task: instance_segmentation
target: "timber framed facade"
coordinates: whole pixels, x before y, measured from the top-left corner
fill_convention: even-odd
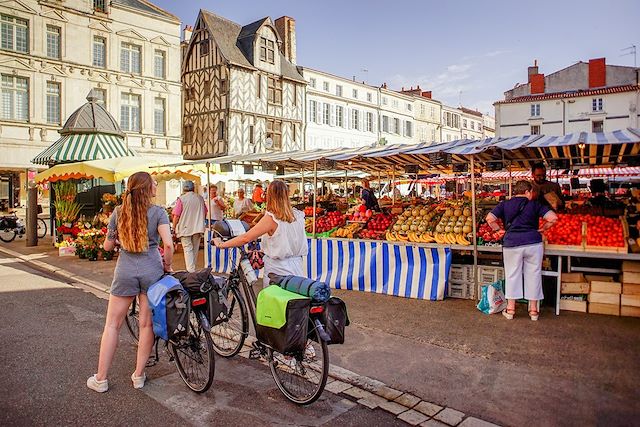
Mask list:
[[[185,49],[182,68],[183,102],[183,133],[182,152],[185,159],[201,159],[227,155],[281,150],[288,151],[304,148],[304,115],[306,82],[295,64],[295,48],[291,49],[291,43],[295,43],[295,33],[292,33],[293,20],[287,17],[279,18],[275,23],[268,17],[243,27],[233,22],[201,9]],[[287,28],[280,35],[276,28]]]

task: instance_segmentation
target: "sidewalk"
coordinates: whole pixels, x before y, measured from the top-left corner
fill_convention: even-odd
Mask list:
[[[636,397],[640,378],[640,319],[563,312],[556,317],[549,308],[543,311],[539,322],[530,322],[524,307],[520,307],[515,320],[509,321],[498,315],[486,316],[476,310],[472,301],[456,300],[429,302],[349,291],[337,290],[333,293],[347,301],[352,324],[347,331],[346,345],[331,347],[332,367],[335,381],[327,386],[327,390],[349,396],[369,406],[386,406],[389,411],[395,410],[412,424],[437,425],[436,421],[456,426],[465,416],[462,426],[481,421],[467,414],[505,425],[595,425],[626,425],[640,416],[640,400]],[[38,262],[68,271],[77,278],[89,278],[92,283],[106,288],[110,283],[114,262],[91,262],[74,258],[59,258],[53,247],[42,245],[31,249],[19,241],[0,246],[22,254]],[[182,254],[175,254],[176,270],[183,265]],[[380,400],[380,394],[387,398],[387,404]]]

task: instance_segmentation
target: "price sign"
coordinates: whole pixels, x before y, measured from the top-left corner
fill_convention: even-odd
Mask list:
[[[233,172],[233,164],[231,163],[224,163],[220,164],[220,171],[224,173],[227,172]]]
[[[404,169],[406,174],[417,174],[419,171],[419,166],[417,165],[406,165]]]
[[[486,169],[490,171],[499,171],[503,169],[504,167],[502,161],[492,161],[486,163]]]
[[[452,157],[450,153],[440,152],[431,153],[427,154],[430,164],[434,166],[444,166],[452,163]]]

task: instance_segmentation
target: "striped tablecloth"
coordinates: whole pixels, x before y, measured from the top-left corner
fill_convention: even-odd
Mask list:
[[[417,246],[395,244],[378,241],[354,241],[335,239],[308,239],[309,254],[304,261],[306,276],[327,282],[332,288],[363,291],[410,298],[430,300],[443,300],[447,293],[448,281],[452,255],[450,248],[429,248]],[[220,250],[207,244],[205,250],[205,263],[219,273],[230,273],[239,256],[238,249],[226,249]]]

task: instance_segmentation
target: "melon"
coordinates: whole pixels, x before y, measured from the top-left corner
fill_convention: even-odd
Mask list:
[[[472,230],[472,226],[468,225],[466,225],[462,227],[462,232],[465,234],[470,233]]]

